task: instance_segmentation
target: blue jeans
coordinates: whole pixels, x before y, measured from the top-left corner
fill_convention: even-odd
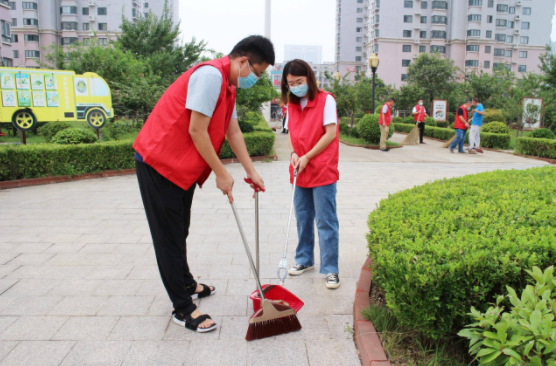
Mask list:
[[[315,244],[314,223],[316,221],[318,233],[321,257],[320,273],[324,274],[333,273],[339,273],[338,263],[339,253],[339,224],[336,211],[336,183],[328,185],[312,188],[306,188],[296,187],[294,204],[297,222],[298,237],[299,241],[296,251],[296,264],[310,266],[314,266],[314,248]]]
[[[456,138],[450,146],[450,149],[454,149],[455,147],[459,145],[458,150],[460,152],[464,152],[464,142],[466,135],[466,130],[458,129],[456,129]]]

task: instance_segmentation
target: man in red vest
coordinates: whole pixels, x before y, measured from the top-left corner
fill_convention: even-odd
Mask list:
[[[423,105],[423,100],[419,100],[418,103],[413,109],[412,113],[415,119],[416,126],[419,128],[420,132],[420,141],[421,145],[426,143],[423,141],[425,126],[425,117],[429,117],[424,106]]]
[[[392,107],[395,103],[395,98],[390,98],[386,104],[382,107],[379,119],[379,124],[381,132],[380,147],[380,151],[385,152],[391,151],[387,147],[386,141],[387,141],[389,133],[389,128],[391,120]]]
[[[464,146],[464,142],[467,131],[470,127],[468,121],[468,113],[471,109],[472,102],[469,100],[464,104],[458,108],[454,126],[456,133],[456,138],[450,146],[449,149],[452,154],[456,146],[458,147],[458,153],[465,153],[463,148]]]
[[[255,170],[247,150],[238,122],[235,108],[236,88],[251,88],[270,65],[274,65],[275,55],[272,43],[262,36],[250,36],[237,44],[228,56],[196,65],[181,76],[168,88],[156,105],[133,145],[136,152],[136,168],[139,186],[151,233],[161,278],[174,307],[173,322],[197,332],[207,332],[216,329],[216,325],[209,316],[199,312],[192,300],[212,295],[215,291],[215,287],[197,283],[189,269],[186,253],[186,241],[189,231],[192,200],[196,184],[202,186],[213,170],[216,176],[216,185],[231,202],[234,180],[218,158],[226,136],[231,147],[246,171],[248,177],[256,184],[264,188],[264,182]]]

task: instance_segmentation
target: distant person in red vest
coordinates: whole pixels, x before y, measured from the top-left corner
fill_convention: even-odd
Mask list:
[[[384,105],[381,110],[379,120],[379,124],[381,132],[380,145],[380,151],[384,152],[388,152],[391,150],[387,146],[387,141],[389,133],[389,128],[391,120],[392,107],[395,103],[395,98],[390,98]]]
[[[288,106],[282,102],[280,102],[281,109],[282,111],[283,125],[283,129],[282,133],[285,134],[289,133],[288,132],[286,128],[286,122],[288,110]]]
[[[425,117],[429,117],[424,106],[423,105],[423,100],[419,100],[417,105],[413,108],[412,113],[415,119],[416,126],[419,128],[420,132],[420,141],[421,145],[426,143],[423,141],[425,126]]]
[[[266,38],[259,36],[250,36],[237,44],[228,56],[196,65],[181,76],[169,87],[158,102],[138,136],[133,146],[136,152],[136,168],[139,186],[151,233],[161,278],[174,307],[173,322],[197,332],[208,332],[216,329],[216,325],[210,317],[199,312],[192,300],[214,295],[215,287],[197,283],[189,269],[186,252],[186,241],[189,232],[191,207],[196,185],[202,186],[213,170],[216,176],[216,185],[231,202],[234,180],[225,168],[219,158],[225,137],[244,168],[248,177],[256,184],[264,188],[264,181],[255,170],[247,150],[238,122],[235,108],[236,87],[244,89],[252,87],[270,65],[274,65],[275,55],[272,43]]]
[[[454,154],[454,150],[458,145],[458,153],[465,153],[464,148],[464,142],[467,131],[470,127],[468,121],[468,113],[471,109],[472,102],[469,100],[464,104],[458,108],[455,121],[454,126],[456,133],[456,139],[452,143],[449,148],[450,152]]]
[[[333,95],[318,88],[315,75],[311,67],[304,61],[297,59],[285,64],[281,85],[282,102],[288,105],[288,114],[286,125],[289,131],[289,143],[291,154],[290,169],[290,182],[293,183],[294,171],[298,171],[294,203],[297,222],[298,244],[296,251],[296,266],[289,269],[289,275],[300,275],[315,268],[314,251],[315,242],[314,227],[316,222],[318,234],[321,258],[320,273],[326,275],[326,288],[335,289],[340,286],[339,271],[339,225],[336,207],[337,182],[339,178],[338,164],[339,156],[339,130],[336,101]]]

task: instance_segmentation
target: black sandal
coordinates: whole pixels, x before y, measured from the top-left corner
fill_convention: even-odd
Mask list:
[[[201,328],[198,326],[208,319],[213,320],[210,316],[205,314],[200,316],[196,318],[192,318],[191,315],[188,315],[183,318],[183,314],[173,311],[172,313],[173,317],[172,318],[175,323],[193,331],[200,333],[204,333],[212,331],[217,328],[217,324],[215,323],[209,327],[205,328]]]
[[[201,292],[192,294],[191,296],[193,300],[208,297],[214,294],[216,290],[217,289],[213,286],[212,286],[210,287],[204,284],[200,284],[203,288],[203,290]],[[211,288],[212,287],[212,291]]]

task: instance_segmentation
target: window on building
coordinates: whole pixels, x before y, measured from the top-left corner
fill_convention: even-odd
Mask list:
[[[432,9],[448,9],[448,2],[446,1],[432,1]]]
[[[402,74],[401,77],[401,81],[405,81],[408,77],[407,74]]]
[[[527,66],[525,65],[519,65],[518,68],[518,72],[527,72]]]
[[[407,0],[405,0],[404,3],[404,8],[413,8],[413,1]]]
[[[357,13],[363,13],[363,8],[357,8]]]
[[[25,34],[24,36],[24,40],[28,42],[39,42],[39,35],[33,34]]]
[[[516,10],[517,9],[513,6],[512,6],[510,7],[509,8],[509,14],[515,14]]]
[[[376,43],[373,47],[373,52],[378,54],[379,50],[379,45],[377,44]]]
[[[410,61],[412,60],[402,60],[402,67],[407,67],[410,65]]]
[[[99,38],[98,40],[98,44],[102,46],[107,46],[108,44],[108,39],[106,38]]]
[[[362,31],[362,27],[357,27],[356,30],[357,33],[361,33]]]
[[[445,16],[432,16],[431,20],[432,24],[447,24],[447,17]]]
[[[506,42],[506,34],[495,34],[495,40],[499,42]]]
[[[479,50],[480,46],[478,45],[467,45],[466,48],[467,52],[479,52]]]
[[[38,26],[38,20],[33,18],[24,18],[23,20],[23,24],[24,26],[27,25]]]
[[[492,31],[487,30],[486,33],[486,38],[490,39],[491,37],[492,39]]]
[[[403,45],[402,51],[405,52],[411,52],[412,50],[412,46],[410,45]]]
[[[528,52],[526,51],[520,51],[519,54],[519,58],[527,58],[528,54]]]
[[[108,30],[107,29],[107,23],[99,23],[98,26],[99,26],[99,30],[104,31]]]
[[[484,61],[484,68],[486,69],[490,69],[490,61]]]
[[[529,44],[529,37],[522,37],[524,36],[520,37],[520,43],[523,44]]]
[[[497,12],[502,13],[507,13],[508,11],[509,6],[505,4],[498,4],[497,7]]]
[[[479,22],[482,20],[482,15],[478,14],[470,14],[468,17],[468,21],[472,21]]]
[[[482,0],[469,0],[469,6],[482,6]]]
[[[521,25],[521,29],[530,29],[530,22],[522,22]]]
[[[467,36],[472,37],[480,37],[480,32],[482,31],[478,30],[468,30],[467,32]]]
[[[376,0],[376,8],[380,8],[380,0]]]
[[[507,27],[507,20],[503,19],[497,19],[496,22],[496,26],[499,27]]]
[[[412,36],[412,31],[410,30],[404,30],[403,33],[403,37],[407,38],[411,38]]]
[[[404,23],[413,23],[413,16],[411,15],[405,15],[404,18]]]
[[[379,22],[379,18],[380,18],[378,14],[375,16],[375,23],[378,24]]]
[[[428,2],[426,1],[421,1],[421,9],[427,9],[428,7]]]
[[[26,50],[25,53],[25,57],[28,58],[40,58],[40,51],[32,50]]]
[[[73,43],[78,41],[78,38],[72,37],[62,37],[61,40],[62,45],[69,45]]]
[[[432,31],[431,34],[431,38],[444,39],[446,39],[446,31]]]
[[[83,23],[82,26],[82,30],[86,31],[90,30],[90,24],[88,23]]]
[[[494,0],[488,0],[488,6],[489,8],[493,8],[494,6]]]
[[[11,23],[12,27],[16,27],[17,25],[17,18],[12,18],[12,19]]]
[[[18,43],[18,35],[14,34],[12,34],[12,43]]]
[[[494,51],[494,56],[497,57],[504,57],[505,55],[505,49],[501,49],[495,48]]]
[[[362,37],[356,37],[356,42],[362,42],[363,41]]]
[[[90,39],[88,38],[83,38],[82,40],[83,44],[88,46],[89,44],[90,46]]]
[[[64,30],[77,30],[78,28],[78,23],[76,22],[62,22],[61,25],[61,29]]]
[[[425,53],[426,51],[426,46],[419,46],[419,53]]]
[[[427,16],[421,16],[420,19],[420,23],[422,24],[426,24],[427,22]]]
[[[9,67],[13,67],[13,60],[8,58],[3,57],[2,60],[4,66]]]
[[[9,1],[9,6],[11,10],[17,10],[16,7],[16,2],[14,1],[10,2]]]
[[[362,56],[356,56],[355,59],[356,62],[361,62],[362,60]]]
[[[446,47],[444,46],[431,46],[431,53],[433,53],[437,52],[445,54],[446,52]]]
[[[425,31],[420,31],[420,38],[427,38],[427,32]]]
[[[505,66],[505,64],[503,63],[493,63],[493,69],[497,69]]]
[[[107,8],[105,7],[99,7],[97,10],[97,15],[107,15]]]
[[[77,14],[77,7],[75,6],[62,6],[60,9],[60,13],[63,14]]]
[[[11,28],[10,23],[7,22],[3,20],[1,20],[0,23],[1,30],[2,42],[11,43]]]
[[[144,8],[148,8],[149,6],[149,4],[148,3],[144,3]]]
[[[83,7],[82,10],[82,15],[87,15],[85,16],[89,15],[89,8],[87,7]]]
[[[487,16],[487,23],[493,23],[493,16],[489,16],[491,15]]]
[[[14,50],[13,53],[13,57],[14,59],[18,59],[19,57],[19,52],[18,50]]]
[[[363,0],[357,0],[357,3],[363,3]]]
[[[485,52],[486,54],[490,54],[491,52],[491,46],[485,46]]]
[[[479,61],[477,60],[466,60],[465,62],[465,66],[468,67],[478,67],[479,65]]]
[[[531,8],[529,7],[524,7],[523,10],[522,14],[525,15],[531,15]]]
[[[144,14],[144,17],[148,17],[149,15],[148,11],[147,13],[146,11]]]
[[[362,52],[362,47],[356,47],[356,52]]]
[[[508,21],[507,26],[508,29],[514,29],[515,26],[515,22],[513,21]]]
[[[506,57],[512,57],[513,55],[513,51],[511,50],[506,50]]]
[[[22,5],[22,9],[30,9],[37,10],[37,3],[35,2],[23,2]]]

